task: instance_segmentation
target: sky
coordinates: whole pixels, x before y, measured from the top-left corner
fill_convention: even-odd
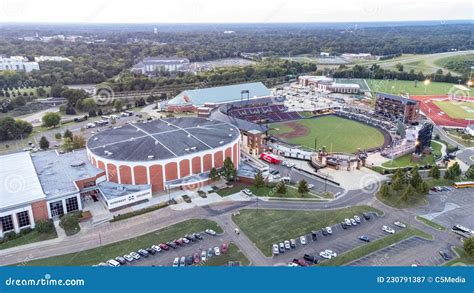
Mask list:
[[[440,20],[473,19],[474,13],[474,1],[469,0],[319,0],[178,0],[5,0],[0,0],[0,22],[16,22],[103,23],[238,23],[305,22],[354,22],[377,21],[432,20]]]

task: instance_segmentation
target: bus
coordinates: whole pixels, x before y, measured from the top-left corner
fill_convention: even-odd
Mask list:
[[[466,181],[462,182],[455,182],[453,185],[453,187],[458,188],[465,188],[474,187],[474,181]]]
[[[452,227],[452,231],[458,233],[456,232],[460,232],[467,235],[469,237],[473,235],[474,235],[474,231],[468,228],[458,224]]]
[[[280,164],[281,162],[281,160],[277,157],[274,155],[270,153],[262,153],[259,158],[269,163],[274,164]]]

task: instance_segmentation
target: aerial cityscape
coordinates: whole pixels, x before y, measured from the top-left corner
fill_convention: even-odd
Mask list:
[[[474,60],[472,3],[457,1],[472,11],[470,20],[462,14],[451,19],[385,18],[386,9],[377,4],[373,11],[364,4],[357,19],[308,19],[308,13],[297,22],[291,8],[286,21],[280,14],[288,5],[273,4],[275,11],[260,15],[263,5],[258,3],[248,21],[234,20],[220,5],[223,15],[209,19],[210,1],[187,2],[185,12],[176,21],[133,17],[105,16],[100,7],[82,20],[71,14],[71,20],[12,19],[11,13],[20,9],[36,9],[34,4],[11,1],[4,6],[5,21],[0,19],[0,265],[18,267],[183,267],[228,266],[251,267],[395,267],[472,266],[474,262]],[[244,10],[232,4],[239,16]],[[170,11],[180,6],[170,3]],[[194,24],[187,16],[198,19]]]

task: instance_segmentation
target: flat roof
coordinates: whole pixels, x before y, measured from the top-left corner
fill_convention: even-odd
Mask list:
[[[377,93],[377,97],[381,97],[387,99],[396,100],[401,102],[404,104],[414,105],[418,102],[412,99],[401,96],[384,93]]]
[[[249,98],[252,99],[261,97],[272,96],[271,92],[262,82],[256,82],[254,83],[248,83],[224,86],[191,90],[187,90],[182,92],[174,98],[170,100],[167,104],[172,105],[189,105],[202,106],[206,103],[210,103],[221,104],[241,100],[241,92],[249,90]],[[244,100],[246,100],[247,94],[244,94]]]
[[[134,185],[120,184],[108,181],[104,181],[100,183],[99,182],[98,187],[104,197],[108,200],[119,198],[130,194],[135,193],[140,191],[151,190],[151,185],[143,184],[145,185]]]
[[[111,129],[103,131],[91,137],[87,143],[87,148],[94,154],[98,156],[114,160],[127,161],[145,161],[166,159],[173,158],[216,148],[229,143],[240,136],[238,128],[228,123],[205,118],[191,117],[182,117],[180,118],[165,118],[139,123],[131,123]]]
[[[77,192],[78,190],[74,182],[78,180],[94,177],[103,172],[103,170],[97,168],[88,162],[86,149],[80,150],[63,154],[58,154],[55,150],[50,151],[38,152],[31,156],[37,171],[38,177],[45,194],[46,198],[69,194]]]
[[[6,155],[0,157],[0,209],[3,209],[35,201],[44,199],[45,195],[42,188],[29,152],[22,152]]]

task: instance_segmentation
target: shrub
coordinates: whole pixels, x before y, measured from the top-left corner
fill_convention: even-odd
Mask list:
[[[52,220],[50,219],[46,220],[40,220],[36,221],[35,229],[40,233],[44,234],[48,234],[53,232],[55,228],[54,229],[54,224]]]
[[[75,234],[79,232],[80,230],[79,221],[81,217],[81,212],[75,212],[67,214],[66,214],[61,217],[60,220],[59,226],[65,230],[66,235],[70,236]]]

